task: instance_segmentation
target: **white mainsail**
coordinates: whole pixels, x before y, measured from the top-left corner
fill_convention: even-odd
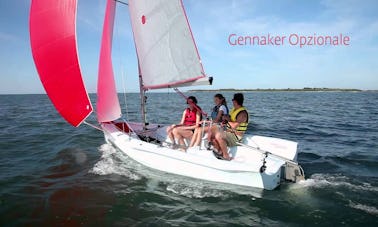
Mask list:
[[[129,9],[134,37],[143,83],[143,90],[182,86],[184,84],[189,86],[197,84],[196,81],[201,83],[205,82],[210,85],[210,81],[205,79],[206,76],[197,50],[181,0],[129,0]]]

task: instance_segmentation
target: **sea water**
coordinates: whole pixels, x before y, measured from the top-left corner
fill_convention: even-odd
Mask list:
[[[264,191],[261,196],[256,196],[253,189],[207,182],[154,171],[131,160],[120,151],[105,143],[102,132],[84,125],[75,128],[67,124],[57,113],[46,95],[0,95],[0,226],[29,225],[57,226],[61,225],[174,226],[244,226],[310,226],[314,225],[337,226],[378,226],[378,92],[253,92],[245,94],[245,106],[249,109],[251,122],[247,133],[293,140],[299,143],[298,160],[306,173],[306,180],[296,184],[283,184],[274,191]],[[147,114],[150,122],[163,124],[178,123],[186,106],[185,100],[174,92],[149,93]],[[124,117],[132,121],[140,121],[139,105],[139,94],[119,94]],[[202,108],[210,113],[214,92],[185,93],[196,96]],[[230,108],[232,94],[224,92]],[[95,124],[95,113],[87,120]],[[91,94],[91,101],[95,102],[96,96]]]

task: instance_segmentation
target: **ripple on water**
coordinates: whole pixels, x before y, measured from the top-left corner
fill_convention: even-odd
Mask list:
[[[250,111],[251,125],[248,132],[253,134],[271,136],[298,141],[299,147],[298,159],[305,171],[307,179],[297,184],[284,184],[274,191],[264,191],[258,196],[247,188],[214,184],[150,170],[131,160],[121,152],[104,143],[103,134],[86,126],[74,128],[66,123],[54,109],[46,95],[0,96],[0,144],[2,155],[0,160],[1,208],[0,225],[46,225],[50,226],[69,225],[117,225],[121,226],[142,225],[220,225],[279,226],[311,224],[326,225],[377,226],[378,187],[377,150],[378,133],[377,120],[378,93],[351,93],[257,92],[245,93],[245,103]],[[169,123],[180,121],[180,112],[186,105],[179,95],[163,93],[148,93],[150,122]],[[139,120],[139,94],[128,94],[129,120]],[[198,97],[202,109],[209,110],[214,93],[189,93]],[[227,99],[231,100],[233,92],[223,92]],[[87,120],[96,123],[96,117],[93,113]],[[172,108],[164,108],[168,102]],[[92,100],[96,99],[95,95],[90,95]]]

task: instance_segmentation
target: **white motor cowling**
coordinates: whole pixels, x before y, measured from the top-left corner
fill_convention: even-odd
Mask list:
[[[298,182],[305,179],[304,172],[301,166],[295,163],[290,162],[286,162],[285,166],[284,175],[284,179],[290,181],[294,182]]]

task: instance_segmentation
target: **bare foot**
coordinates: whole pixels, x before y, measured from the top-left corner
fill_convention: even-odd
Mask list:
[[[186,152],[186,149],[182,148],[179,148],[179,151]]]
[[[233,158],[227,155],[226,157],[222,156],[223,160],[225,160],[229,161],[233,160]]]

